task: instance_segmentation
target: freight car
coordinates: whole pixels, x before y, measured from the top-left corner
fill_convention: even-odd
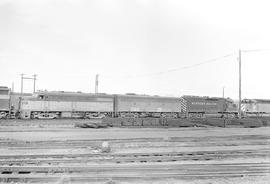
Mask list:
[[[66,118],[101,118],[107,116],[112,116],[113,112],[113,95],[100,94],[96,95],[96,94],[81,93],[67,92],[38,92],[31,97],[27,97],[23,98],[21,102],[20,113],[21,118],[25,119],[34,118],[43,119]]]
[[[270,116],[270,100],[264,99],[245,99],[241,101],[241,109],[243,113],[247,116]]]
[[[12,119],[17,117],[16,114],[19,114],[20,104],[20,99],[23,97],[32,96],[32,94],[30,93],[19,93],[13,92],[7,87],[0,86],[0,119],[7,118],[8,118]]]
[[[3,118],[7,118],[9,114],[10,108],[10,89],[8,87],[0,86],[0,119]]]
[[[171,97],[150,96],[146,95],[127,94],[125,95],[115,95],[114,100],[114,112],[116,117],[170,117],[175,118],[179,117],[179,113],[181,109],[179,102],[179,98]]]
[[[183,96],[180,98],[181,110],[181,116],[184,117],[201,118],[207,116],[223,117],[225,114],[230,114],[234,116],[237,112],[236,110],[236,106],[231,99],[228,99],[216,97],[210,97],[190,96]]]

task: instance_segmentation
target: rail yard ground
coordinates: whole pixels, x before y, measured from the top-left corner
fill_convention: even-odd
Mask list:
[[[239,184],[266,184],[270,183],[270,127],[244,128],[235,123],[224,128],[196,122],[190,127],[168,127],[164,126],[154,127],[142,127],[134,126],[98,128],[100,129],[84,128],[79,128],[77,124],[101,123],[101,120],[0,120],[0,183],[102,183],[110,184],[143,183],[171,184],[178,183],[189,184],[193,183],[200,184],[225,184],[230,183]],[[108,143],[110,149],[104,149],[104,142]]]

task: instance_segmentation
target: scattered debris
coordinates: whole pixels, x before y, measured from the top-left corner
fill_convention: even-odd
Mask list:
[[[103,128],[107,128],[112,126],[108,123],[102,123],[104,122],[98,123],[94,122],[90,122],[88,123],[77,123],[76,122],[75,127],[82,128],[96,128],[94,129]]]
[[[103,153],[107,153],[111,152],[111,148],[108,142],[106,141],[105,140],[102,144],[101,152]]]
[[[202,118],[188,119],[184,118],[184,119],[180,118],[176,119],[170,118],[104,118],[101,122],[97,122],[77,123],[76,122],[75,127],[84,128],[92,128],[99,129],[97,128],[119,127],[208,127],[210,126],[219,127],[238,126],[246,128],[252,128],[264,126],[269,126],[270,124],[270,120],[263,120],[252,118],[235,119],[221,118]]]
[[[106,184],[116,184],[116,182],[112,180],[110,180],[105,183]]]

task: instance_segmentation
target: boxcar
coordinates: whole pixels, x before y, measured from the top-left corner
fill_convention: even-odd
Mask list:
[[[10,89],[7,87],[0,86],[0,118],[6,118],[8,116],[10,108]]]
[[[180,110],[179,98],[169,97],[151,96],[143,95],[139,95],[133,94],[135,95],[115,95],[114,102],[114,108],[115,116],[118,117],[174,117],[174,118],[178,117],[181,109]]]
[[[234,111],[235,108],[232,101],[227,99],[215,97],[210,97],[190,96],[183,96],[180,98],[181,108],[181,112],[182,116],[187,117],[203,117],[206,115],[221,116],[225,113],[229,113],[227,110],[229,106],[231,111]]]
[[[38,119],[47,118],[101,118],[107,116],[112,116],[113,112],[113,95],[100,94],[96,95],[97,94],[78,93],[68,92],[40,92],[35,94],[31,97],[26,97],[22,99],[21,104],[20,113],[22,118],[40,118]]]

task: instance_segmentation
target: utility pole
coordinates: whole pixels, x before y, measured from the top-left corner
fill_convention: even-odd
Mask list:
[[[99,74],[96,74],[95,83],[95,94],[98,94],[98,80]]]
[[[21,92],[19,100],[19,111],[21,108],[21,104],[23,92],[23,82],[24,76],[23,78],[24,74],[21,74]]]
[[[243,118],[241,116],[241,50],[239,50],[239,55],[238,59],[239,63],[239,98],[238,111],[238,115],[239,119]]]
[[[33,76],[34,84],[33,89],[33,93],[35,93],[36,80],[37,75],[35,73]]]
[[[223,99],[225,97],[224,93],[225,95],[225,87],[223,87],[222,93],[222,97]]]
[[[23,88],[23,82],[24,76],[23,78],[24,74],[21,74],[21,96],[22,98]]]
[[[14,92],[14,82],[12,82],[12,87],[11,92]]]

